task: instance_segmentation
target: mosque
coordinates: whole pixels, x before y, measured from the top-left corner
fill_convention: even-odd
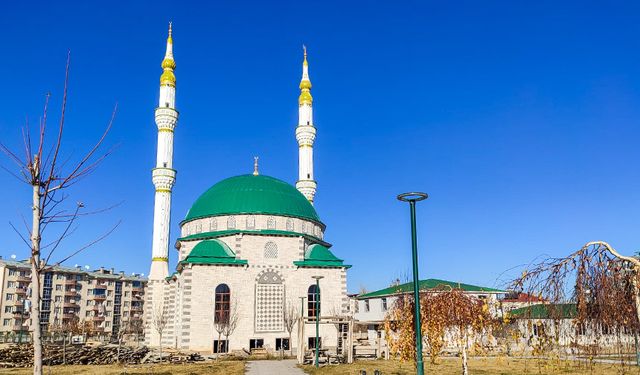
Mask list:
[[[175,245],[178,262],[175,272],[168,273],[171,196],[177,173],[173,165],[173,149],[174,133],[179,115],[176,109],[176,83],[172,33],[170,25],[160,81],[159,103],[155,111],[155,121],[158,129],[157,160],[152,176],[155,192],[151,267],[145,305],[145,339],[148,345],[171,347],[210,353],[261,348],[272,350],[315,347],[315,325],[307,318],[306,328],[298,338],[295,327],[291,336],[285,324],[292,313],[312,317],[346,314],[349,304],[347,294],[347,265],[330,250],[331,244],[324,240],[325,225],[314,208],[313,203],[317,185],[313,171],[313,146],[316,135],[306,49],[304,53],[298,103],[299,117],[295,135],[299,148],[299,177],[295,186],[276,178],[259,174],[256,161],[253,173],[228,178],[216,183],[196,200],[180,224],[181,233]],[[329,347],[337,345],[339,333],[334,325],[320,325],[320,345]]]

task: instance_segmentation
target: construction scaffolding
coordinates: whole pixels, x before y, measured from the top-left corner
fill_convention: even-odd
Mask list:
[[[337,343],[335,356],[336,362],[353,363],[353,331],[354,321],[352,317],[346,316],[319,316],[319,324],[331,324],[335,326],[337,331]],[[304,364],[306,356],[304,343],[305,335],[305,328],[306,324],[316,324],[316,317],[304,317],[302,316],[298,318],[298,337],[297,356],[298,364]],[[327,355],[327,363],[330,363],[330,357]]]

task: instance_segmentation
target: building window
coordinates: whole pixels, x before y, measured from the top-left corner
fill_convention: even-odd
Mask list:
[[[202,233],[202,224],[200,221],[196,223],[196,233]]]
[[[212,231],[216,231],[217,229],[217,222],[216,218],[210,218],[209,223],[209,230]]]
[[[227,353],[228,351],[228,340],[214,340],[213,351],[213,353]]]
[[[308,340],[308,348],[315,348],[316,346],[316,337],[309,337]],[[318,342],[318,347],[322,348],[322,339],[320,336]]]
[[[541,322],[537,322],[533,324],[533,336],[535,336],[539,337],[544,335],[544,324]]]
[[[62,286],[61,284],[57,284],[56,286],[55,284],[55,290],[58,291],[62,291]]]
[[[246,221],[246,225],[247,229],[255,229],[255,217],[250,215],[251,216],[247,216]]]
[[[320,309],[320,291],[317,285],[313,283],[308,289],[308,306],[307,317],[315,317],[319,315]]]
[[[15,288],[15,282],[13,281],[8,281],[7,286],[7,288]]]
[[[16,271],[12,269],[10,269],[8,275],[10,276],[14,276],[16,273]]]
[[[6,294],[6,300],[9,301],[13,300],[14,295],[12,294]]]
[[[275,347],[276,351],[281,350],[288,350],[290,349],[289,344],[289,339],[287,338],[276,338],[275,345]]]
[[[276,227],[276,222],[274,217],[269,217],[267,221],[267,229],[275,229]]]
[[[3,326],[9,326],[10,324],[11,319],[4,319],[3,322]]]
[[[11,313],[12,311],[12,307],[10,306],[5,306],[4,312],[7,313]]]
[[[388,309],[387,298],[383,298],[381,299],[382,305],[382,311],[387,311]]]
[[[306,223],[303,221],[302,220],[301,227],[301,232],[304,233],[306,232]]]
[[[227,219],[227,229],[235,229],[236,227],[236,221],[234,216],[229,216]]]
[[[289,231],[294,231],[294,224],[293,219],[289,218],[286,221],[286,230]]]
[[[230,290],[227,284],[221,284],[216,287],[215,292],[215,299],[214,314],[215,322],[223,322],[228,321],[230,312]]]
[[[365,300],[364,303],[365,303],[364,306],[364,310],[365,312],[369,312],[370,310],[370,302],[369,300]]]
[[[250,339],[250,349],[264,348],[264,339]]]
[[[277,246],[275,242],[270,241],[266,243],[264,250],[264,258],[267,259],[277,259],[278,257],[278,250]]]

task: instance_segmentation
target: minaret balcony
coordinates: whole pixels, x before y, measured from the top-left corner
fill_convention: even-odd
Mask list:
[[[152,174],[152,180],[157,190],[171,190],[175,181],[176,177],[176,172],[174,169],[166,168],[154,168]]]
[[[164,131],[169,131],[173,132],[174,129],[177,122],[178,117],[178,113],[175,109],[167,107],[158,107],[155,111],[155,120],[159,131],[166,130]]]
[[[316,130],[314,126],[301,125],[296,128],[296,138],[300,146],[307,145],[312,146],[315,140],[316,134]]]

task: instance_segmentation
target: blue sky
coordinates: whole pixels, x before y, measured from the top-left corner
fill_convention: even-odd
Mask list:
[[[297,175],[297,147],[294,135],[302,43],[308,46],[317,133],[316,149],[317,209],[328,228],[325,238],[334,244],[333,251],[354,266],[349,273],[349,290],[384,288],[395,277],[405,278],[410,272],[409,209],[394,198],[406,190],[424,190],[432,196],[418,207],[421,276],[499,287],[503,271],[544,255],[564,256],[589,240],[606,240],[627,255],[639,250],[640,192],[639,152],[640,88],[640,30],[637,24],[638,5],[634,2],[447,2],[425,1],[387,2],[137,2],[6,3],[0,16],[3,37],[0,139],[15,149],[20,149],[20,130],[27,116],[34,124],[40,114],[45,92],[52,92],[52,119],[58,119],[66,52],[71,49],[72,63],[64,156],[78,157],[100,134],[116,101],[120,108],[107,144],[120,146],[95,174],[71,191],[71,202],[82,200],[89,209],[124,202],[108,213],[86,219],[58,255],[64,255],[107,230],[120,219],[124,221],[114,234],[67,263],[147,273],[150,259],[153,199],[150,171],[155,162],[156,130],[153,118],[168,20],[173,20],[180,118],[175,141],[175,166],[179,172],[173,200],[172,243],[178,235],[178,224],[198,195],[223,178],[252,171],[253,155],[260,155],[261,172],[294,183]],[[8,225],[29,214],[30,189],[2,171],[0,185],[4,199],[0,213],[0,255],[26,257],[28,251]],[[12,168],[7,157],[0,164]]]

